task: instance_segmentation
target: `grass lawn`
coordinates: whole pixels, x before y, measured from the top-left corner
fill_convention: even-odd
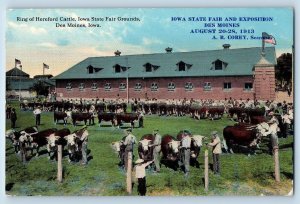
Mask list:
[[[123,130],[114,128],[109,126],[101,127],[97,125],[88,127],[89,135],[89,141],[88,145],[90,161],[86,168],[78,163],[68,163],[67,157],[63,158],[64,183],[56,182],[57,166],[55,160],[48,160],[47,153],[33,158],[25,164],[22,163],[20,157],[16,155],[10,141],[6,140],[6,193],[12,195],[53,195],[58,196],[62,195],[107,196],[126,195],[126,180],[125,173],[118,166],[119,159],[111,147],[111,142],[119,140],[123,137]],[[204,191],[204,151],[206,147],[202,148],[199,158],[200,168],[191,167],[190,177],[186,178],[181,170],[175,171],[163,165],[160,174],[156,174],[151,171],[147,171],[147,195],[263,195],[285,195],[292,189],[293,171],[292,149],[293,135],[285,139],[279,138],[280,148],[279,152],[280,160],[281,183],[275,182],[273,175],[273,156],[267,153],[266,140],[257,154],[249,157],[245,153],[221,154],[221,176],[215,176],[210,169],[209,192]],[[168,117],[146,116],[144,122],[145,128],[135,128],[132,133],[138,138],[147,133],[151,133],[155,129],[159,129],[162,135],[167,133],[175,136],[180,130],[187,129],[193,133],[208,136],[212,130],[217,130],[222,138],[223,127],[234,123],[224,116],[221,120],[214,121],[206,120],[197,121],[188,117]],[[20,111],[16,102],[11,104],[16,107],[18,119],[17,124],[18,130],[35,125],[35,120],[31,111]],[[64,128],[62,124],[54,125],[52,112],[42,114],[40,130],[55,127],[59,129]],[[81,124],[77,127],[68,124],[68,128],[72,131],[80,128]],[[6,129],[10,129],[10,121],[6,120]],[[133,195],[137,195],[136,184],[133,188]],[[135,144],[134,154],[137,159],[137,149]],[[212,163],[211,153],[209,161]]]

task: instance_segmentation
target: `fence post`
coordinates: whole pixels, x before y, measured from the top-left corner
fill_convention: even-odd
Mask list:
[[[208,161],[208,150],[205,150],[205,156],[204,160],[206,161],[204,161],[205,167],[204,174],[205,190],[206,191],[208,191],[209,184],[209,180],[208,167],[209,166]]]
[[[126,179],[127,187],[127,191],[129,195],[132,193],[132,152],[130,152],[132,151],[128,152],[128,159],[127,174]]]
[[[57,174],[57,178],[58,182],[62,182],[62,145],[58,145],[57,152],[57,161],[58,165],[57,167],[58,169]]]
[[[274,160],[275,176],[275,180],[276,182],[280,182],[280,170],[279,159],[279,155],[278,146],[274,146],[273,148]]]
[[[22,143],[18,146],[20,147],[21,159],[23,164],[27,163],[26,162],[26,149],[25,144]]]

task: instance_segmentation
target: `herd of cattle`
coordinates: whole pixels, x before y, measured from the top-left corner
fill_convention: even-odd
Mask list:
[[[87,104],[81,103],[72,103],[68,101],[58,101],[60,102],[33,103],[20,103],[21,110],[33,109],[39,106],[45,111],[54,111],[54,123],[61,121],[66,125],[69,118],[74,126],[82,120],[85,124],[94,125],[94,119],[98,118],[99,125],[104,121],[109,121],[114,126],[119,126],[123,123],[130,123],[132,128],[135,121],[143,120],[144,114],[154,114],[172,116],[181,116],[188,115],[197,119],[220,119],[225,112],[228,117],[237,122],[235,125],[225,127],[223,131],[224,140],[223,145],[225,149],[231,150],[234,145],[244,146],[250,149],[254,149],[258,147],[263,137],[270,135],[271,129],[275,131],[278,136],[286,137],[288,131],[293,128],[293,108],[290,108],[281,114],[276,114],[275,118],[276,122],[271,124],[269,122],[271,113],[273,114],[277,106],[271,103],[262,108],[257,106],[231,106],[216,104],[195,105],[194,103],[188,104],[174,104],[157,102],[149,103],[136,102],[131,104],[131,113],[127,112],[127,103],[91,103]],[[87,130],[80,130],[70,133],[69,129],[65,128],[61,130],[54,129],[50,129],[39,132],[34,126],[21,131],[7,131],[7,137],[11,139],[15,147],[16,152],[22,149],[31,150],[32,153],[35,148],[38,156],[40,147],[47,146],[47,150],[49,155],[55,151],[58,143],[67,148],[70,160],[74,160],[75,156],[80,150],[80,143],[87,133]],[[164,159],[173,161],[179,159],[180,140],[180,132],[176,138],[170,135],[163,135],[161,148]],[[154,139],[153,135],[149,134],[143,136],[139,142],[138,153],[140,158],[147,160],[151,159],[151,145]],[[191,158],[196,158],[199,154],[202,143],[203,136],[197,135],[191,135],[192,141]],[[113,143],[121,158],[123,158],[124,148],[122,144],[125,141],[120,141]]]
[[[30,158],[34,156],[34,150],[36,150],[35,156],[39,156],[41,153],[40,148],[45,147],[48,153],[50,159],[56,156],[57,150],[57,145],[62,145],[62,149],[67,148],[69,158],[69,162],[74,161],[78,161],[81,157],[81,150],[82,142],[88,139],[88,132],[86,128],[79,129],[71,133],[69,129],[65,128],[58,130],[54,128],[38,131],[37,127],[33,126],[34,127],[29,127],[24,129],[20,131],[10,130],[6,131],[6,138],[10,139],[14,147],[16,153],[20,153],[24,154],[26,160],[27,159],[28,150],[31,152]]]

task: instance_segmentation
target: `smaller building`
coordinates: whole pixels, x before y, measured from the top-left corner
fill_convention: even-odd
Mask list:
[[[33,77],[35,78],[30,78],[30,75],[26,73],[20,69],[16,67],[6,72],[6,97],[11,99],[16,98],[33,98],[37,96],[37,94],[35,90],[34,89],[34,85],[40,81],[43,81],[43,85],[46,86],[49,91],[49,93],[54,90],[55,86],[55,83],[52,79],[51,81],[52,75],[37,75]]]

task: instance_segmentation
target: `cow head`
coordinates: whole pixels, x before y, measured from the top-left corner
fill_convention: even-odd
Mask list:
[[[149,147],[151,140],[146,139],[142,139],[144,140],[139,141],[139,146],[140,144],[142,148],[144,153],[149,151]]]
[[[168,144],[171,149],[173,153],[177,154],[179,151],[179,149],[180,141],[178,141],[172,140],[172,141],[168,143]]]
[[[47,136],[47,141],[50,148],[54,148],[56,145],[56,143],[60,137],[59,136],[55,136],[54,132],[53,134],[51,134],[48,138]]]
[[[21,131],[20,134],[21,134],[19,138],[19,142],[21,143],[28,142],[32,142],[33,140],[33,139],[30,134],[26,133],[25,131]]]
[[[11,139],[12,141],[15,137],[15,130],[11,129],[9,131],[8,129],[5,133],[5,137]]]
[[[123,145],[123,141],[115,141],[117,142],[112,142],[112,144],[111,144],[113,149],[117,152],[120,152],[121,146]]]
[[[203,143],[203,141],[202,143],[203,139],[207,138],[206,137],[199,135],[193,135],[191,138],[193,143],[195,147],[202,147]]]
[[[74,133],[71,134],[66,136],[63,138],[67,141],[67,145],[70,146],[75,146],[76,144],[76,140],[75,142],[76,136],[76,134]]]

